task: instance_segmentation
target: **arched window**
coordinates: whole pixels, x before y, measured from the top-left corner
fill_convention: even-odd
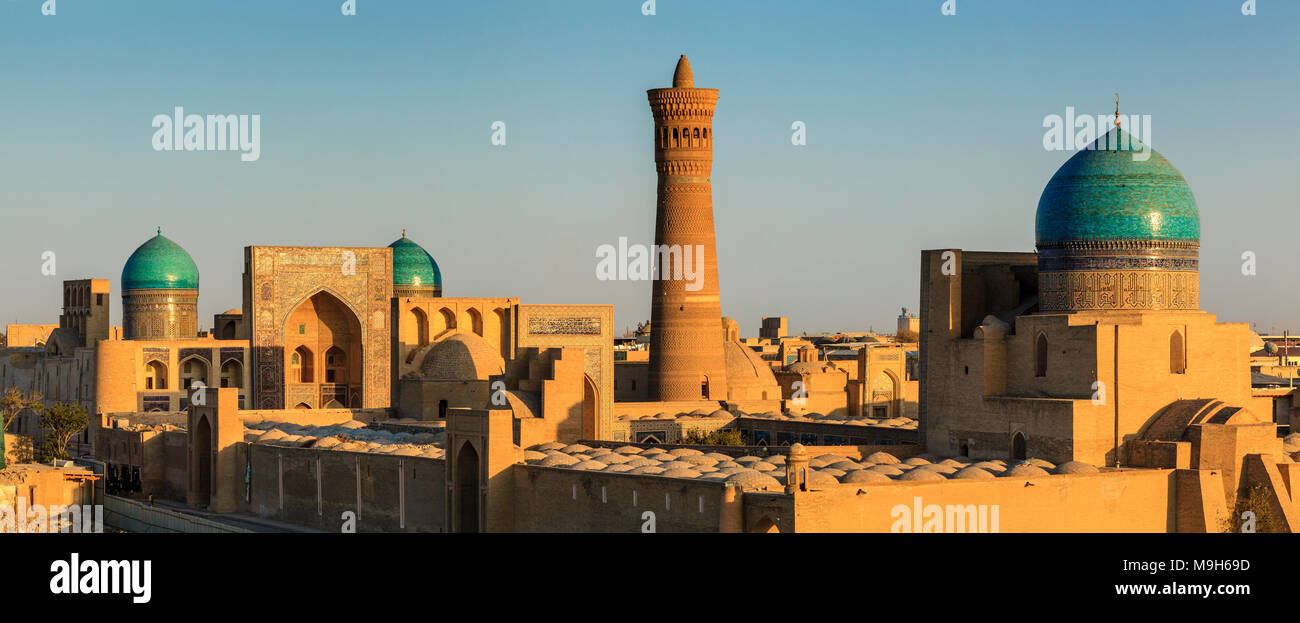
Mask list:
[[[159,361],[155,360],[148,363],[145,369],[145,383],[146,389],[155,390],[163,390],[167,389],[167,369],[166,365]]]
[[[662,128],[662,139],[660,145],[662,147],[668,147],[669,134],[668,128]]]
[[[1180,331],[1175,330],[1170,337],[1169,349],[1170,353],[1170,370],[1171,374],[1184,374],[1186,369],[1185,342]]]
[[[699,128],[695,128],[693,131],[693,135],[692,146],[697,147],[701,145],[700,138],[701,137]]]
[[[673,143],[672,147],[679,147],[680,143],[679,142],[679,132],[677,128],[673,128],[672,133]]]
[[[225,362],[221,368],[221,387],[229,387],[238,388],[242,387],[242,365],[237,361],[232,359]]]
[[[466,310],[465,316],[467,321],[464,326],[460,329],[464,331],[471,331],[482,338],[484,332],[483,327],[483,321],[482,316],[478,310],[471,307]]]
[[[346,355],[343,350],[334,345],[326,353],[326,383],[347,383],[349,378]]]
[[[1035,377],[1045,377],[1047,372],[1048,342],[1045,333],[1039,333],[1036,339],[1035,350]]]
[[[702,393],[701,398],[706,400],[709,399],[709,394],[710,390],[709,385],[709,380],[707,375],[702,377],[701,384],[701,391]]]
[[[1024,433],[1016,432],[1012,439],[1012,444],[1011,452],[1013,460],[1024,460],[1027,458],[1026,447],[1026,440],[1023,434]]]
[[[187,390],[191,389],[197,382],[207,383],[208,367],[204,361],[196,357],[192,357],[185,360],[182,365],[181,382],[182,387]]]
[[[314,382],[313,364],[313,356],[311,350],[303,345],[294,350],[292,361],[292,367],[296,368],[298,372],[298,382],[303,383],[310,383]]]

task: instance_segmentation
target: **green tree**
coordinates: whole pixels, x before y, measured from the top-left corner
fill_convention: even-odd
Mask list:
[[[6,467],[6,461],[5,456],[8,451],[4,438],[4,434],[8,429],[13,420],[23,411],[29,409],[40,415],[44,410],[43,396],[38,392],[24,393],[15,387],[9,387],[0,397],[0,468]],[[21,462],[30,460],[30,456],[17,458]]]
[[[1246,512],[1252,512],[1251,531],[1258,533],[1272,533],[1281,531],[1271,509],[1270,501],[1271,495],[1268,489],[1262,484],[1257,484],[1238,496],[1233,514],[1223,519],[1223,523],[1220,527],[1221,532],[1232,532],[1244,531],[1248,522],[1243,516]]]
[[[917,332],[909,330],[903,330],[897,332],[895,336],[896,341],[904,343],[915,343],[919,341],[919,336]]]
[[[15,387],[9,387],[0,397],[0,431],[7,431],[12,421],[24,410],[30,409],[39,415],[44,410],[43,398],[42,394],[38,392],[25,393]]]
[[[88,424],[89,417],[84,407],[77,403],[65,403],[60,401],[54,405],[45,409],[41,415],[41,426],[46,432],[45,442],[42,447],[42,454],[41,461],[45,462],[56,459],[68,459],[67,446],[71,438],[84,430]]]
[[[681,444],[688,445],[711,445],[734,446],[742,445],[742,441],[740,431],[735,429],[721,429],[708,433],[704,433],[698,430],[690,430],[682,437]]]

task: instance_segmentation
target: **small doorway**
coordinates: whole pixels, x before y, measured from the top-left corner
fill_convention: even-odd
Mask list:
[[[210,504],[211,494],[211,477],[212,471],[211,467],[212,459],[211,428],[206,417],[200,417],[195,432],[194,446],[196,474],[195,489],[197,499],[204,508]]]
[[[460,533],[479,533],[479,488],[479,459],[476,451],[471,443],[465,442],[460,451],[456,464],[456,478],[457,500],[459,508],[458,527]]]

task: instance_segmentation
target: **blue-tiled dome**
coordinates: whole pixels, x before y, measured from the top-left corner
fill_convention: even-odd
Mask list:
[[[122,271],[121,286],[122,290],[155,289],[177,289],[198,290],[199,276],[197,267],[190,255],[180,246],[163,236],[159,233],[136,249],[128,259]]]
[[[1039,245],[1088,240],[1131,240],[1136,239],[1193,242],[1199,241],[1199,213],[1193,194],[1179,171],[1157,152],[1150,150],[1145,160],[1136,159],[1147,147],[1123,130],[1116,128],[1073,156],[1056,172],[1043,191],[1037,208],[1036,238]]]
[[[399,286],[441,288],[441,275],[440,270],[431,255],[422,247],[409,239],[403,233],[403,237],[388,246],[393,249],[393,283]]]

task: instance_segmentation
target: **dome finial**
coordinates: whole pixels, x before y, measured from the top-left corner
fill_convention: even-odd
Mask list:
[[[157,234],[160,235],[161,235],[161,228],[159,225],[157,228]]]
[[[1119,104],[1119,95],[1120,94],[1116,93],[1116,101],[1115,120],[1115,124],[1116,128],[1120,128]]]
[[[673,88],[694,88],[693,75],[690,64],[686,56],[682,54],[675,69],[673,81]]]
[[[406,239],[406,232],[405,228],[403,228],[402,233],[402,238]]]

